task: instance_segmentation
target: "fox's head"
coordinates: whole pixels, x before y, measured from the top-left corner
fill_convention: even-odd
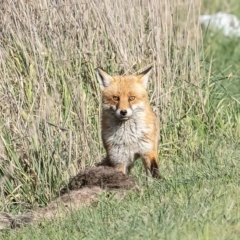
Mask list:
[[[135,76],[131,75],[125,76],[111,76],[100,68],[98,68],[97,72],[97,76],[102,92],[103,110],[112,111],[118,119],[123,120],[127,120],[133,117],[135,113],[140,112],[138,111],[143,111],[145,107],[149,104],[147,89],[148,82],[152,67],[150,67],[143,72]]]

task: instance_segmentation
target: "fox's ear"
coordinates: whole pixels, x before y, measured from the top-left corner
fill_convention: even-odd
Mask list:
[[[98,68],[96,74],[97,72],[97,78],[99,82],[101,89],[105,89],[103,88],[108,87],[113,79],[112,76],[111,76],[103,70],[100,68]]]
[[[146,88],[147,88],[150,74],[151,74],[152,66],[148,68],[142,72],[143,73],[138,74],[138,77],[141,81],[142,85]]]

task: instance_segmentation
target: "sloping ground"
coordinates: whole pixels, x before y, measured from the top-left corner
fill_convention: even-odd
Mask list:
[[[105,191],[115,191],[125,189],[131,189],[136,185],[132,177],[123,174],[123,173],[115,171],[112,167],[101,166],[99,167],[95,167],[89,168],[81,172],[70,180],[69,184],[60,190],[60,195],[47,206],[42,208],[38,208],[33,211],[28,212],[17,216],[13,216],[7,213],[0,213],[0,229],[21,227],[23,225],[35,222],[38,222],[56,217],[59,217],[68,212],[77,210],[84,206],[87,206],[94,202],[99,201],[97,196]]]

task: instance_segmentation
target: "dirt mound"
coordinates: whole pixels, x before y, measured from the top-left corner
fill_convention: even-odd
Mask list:
[[[33,211],[27,212],[17,216],[13,216],[7,213],[0,213],[0,229],[20,227],[24,225],[36,222],[40,222],[44,220],[53,218],[58,217],[65,216],[67,212],[75,211],[83,206],[87,206],[94,202],[97,202],[98,200],[97,196],[102,193],[106,191],[114,191],[122,189],[130,189],[135,186],[134,179],[131,177],[120,172],[115,171],[112,167],[102,166],[97,167],[92,167],[82,171],[77,175],[70,180],[67,186],[66,186],[60,190],[60,196],[55,199],[48,204],[48,206],[42,208],[38,207]]]
[[[130,176],[126,175],[121,172],[119,172],[115,171],[112,167],[104,166],[100,166],[98,167],[92,167],[80,172],[79,174],[72,178],[67,186],[60,190],[60,194],[63,194],[69,191],[79,189],[83,187],[100,187],[106,189],[130,189],[134,187],[135,185],[134,179]]]

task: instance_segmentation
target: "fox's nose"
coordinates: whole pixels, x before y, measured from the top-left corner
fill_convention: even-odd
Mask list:
[[[123,117],[124,116],[127,114],[127,110],[121,110],[120,113]]]

